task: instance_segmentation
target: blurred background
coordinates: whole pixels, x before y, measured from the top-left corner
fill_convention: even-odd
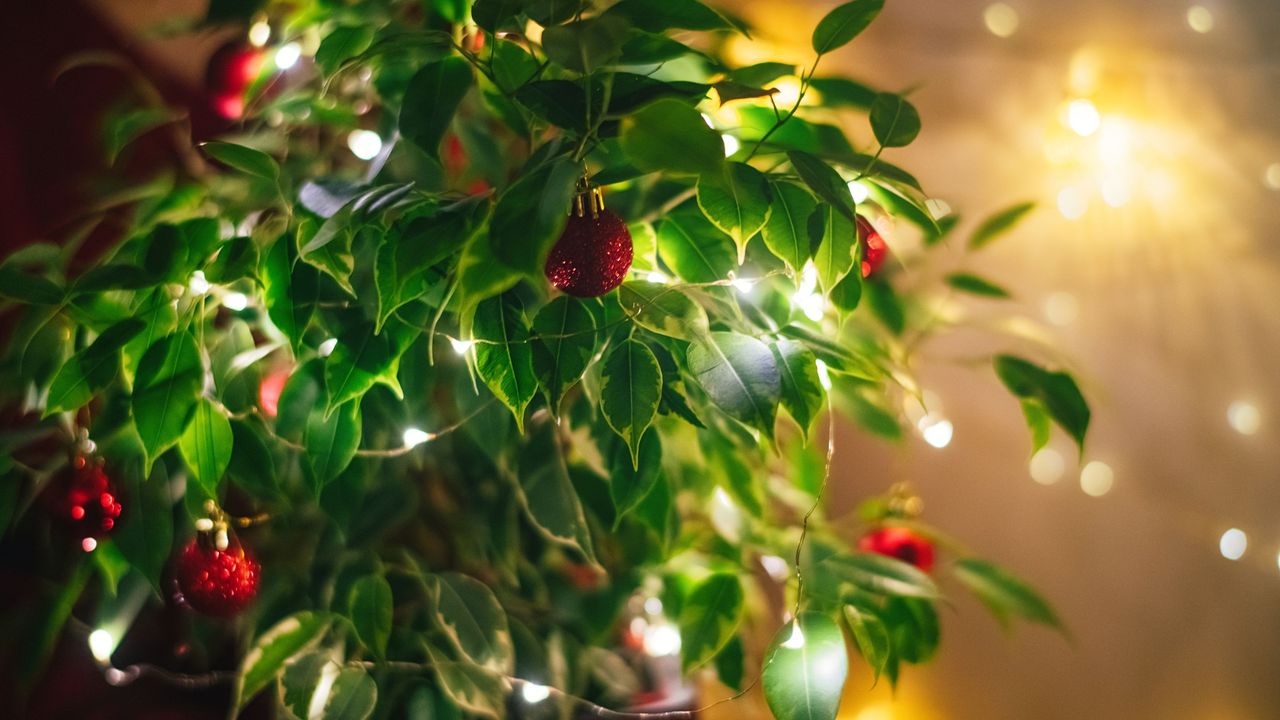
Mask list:
[[[1005,329],[1032,336],[1046,332],[1060,343],[1094,403],[1094,430],[1082,459],[1063,438],[1032,458],[1019,409],[998,387],[991,371],[964,360],[994,347],[981,302],[941,308],[973,327],[931,347],[923,379],[942,410],[903,448],[892,448],[839,428],[831,515],[837,516],[895,481],[909,480],[926,500],[925,518],[1030,579],[1054,600],[1073,632],[1070,640],[1033,628],[1008,637],[966,597],[944,619],[944,650],[935,664],[908,672],[896,695],[855,674],[840,716],[852,720],[1159,718],[1174,720],[1248,720],[1280,717],[1280,327],[1280,3],[1275,0],[1010,0],[896,1],[857,43],[824,61],[823,74],[845,74],[910,96],[925,118],[920,141],[885,157],[913,169],[939,204],[972,221],[1021,199],[1038,201],[1038,210],[1011,236],[969,262],[969,269],[1005,282],[1034,324]],[[58,232],[95,190],[67,178],[101,171],[91,109],[110,102],[113,81],[89,75],[50,87],[48,77],[61,57],[86,47],[122,48],[148,69],[172,101],[197,107],[208,59],[227,35],[160,37],[154,29],[203,12],[203,0],[56,0],[5,8],[10,38],[0,48],[11,90],[0,115],[0,226],[5,252],[45,233]],[[741,62],[808,59],[808,31],[834,2],[723,0],[759,28],[754,41],[733,49]],[[206,107],[192,116],[197,138],[219,126]],[[730,705],[722,716],[764,713],[763,706]],[[870,135],[854,123],[855,140]]]

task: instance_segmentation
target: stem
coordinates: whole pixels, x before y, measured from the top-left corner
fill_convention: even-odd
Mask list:
[[[801,86],[796,101],[786,115],[777,119],[775,123],[757,142],[749,154],[744,158],[743,162],[749,162],[773,134],[774,134],[796,114],[807,92],[810,81],[814,75],[822,56],[818,55],[810,68],[801,78]],[[772,104],[773,99],[771,94],[770,99]]]

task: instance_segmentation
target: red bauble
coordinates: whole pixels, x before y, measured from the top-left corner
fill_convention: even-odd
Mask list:
[[[908,528],[900,527],[884,527],[872,531],[861,538],[858,544],[860,550],[889,556],[915,566],[926,573],[933,567],[935,559],[935,549],[931,542]]]
[[[244,94],[260,73],[266,58],[265,54],[261,49],[239,42],[230,42],[217,49],[210,59],[206,74],[206,85],[213,108],[220,116],[229,119],[239,118],[244,112]]]
[[[124,510],[113,482],[100,463],[91,458],[77,455],[65,477],[65,483],[55,488],[55,506],[59,515],[67,522],[77,536],[84,541],[85,550],[90,550],[97,544],[87,540],[102,536],[112,531]]]
[[[561,237],[552,249],[545,266],[545,274],[554,287],[566,293],[578,297],[595,297],[606,294],[621,284],[631,266],[633,255],[632,239],[626,224],[614,213],[606,209],[594,217],[589,212],[582,216],[572,214]]]
[[[259,388],[259,402],[264,414],[268,417],[273,418],[277,416],[279,408],[279,399],[286,384],[291,374],[291,367],[281,367],[273,370],[261,380]]]
[[[246,608],[256,596],[260,580],[261,565],[234,539],[225,550],[218,550],[209,537],[201,537],[189,542],[176,561],[176,574],[178,586],[181,593],[180,600],[198,612],[217,617],[228,617],[237,614]]]
[[[888,247],[883,238],[865,217],[858,215],[857,220],[857,232],[861,246],[863,260],[861,266],[862,276],[866,278],[879,269],[887,257]]]

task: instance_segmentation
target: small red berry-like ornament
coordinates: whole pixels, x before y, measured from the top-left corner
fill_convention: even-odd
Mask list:
[[[923,571],[927,572],[933,567],[935,559],[935,549],[931,542],[908,528],[891,526],[874,529],[859,540],[858,546],[860,550],[892,557],[912,565]]]
[[[563,292],[576,297],[596,297],[606,294],[621,285],[629,270],[633,259],[633,247],[631,235],[625,223],[615,214],[604,207],[603,197],[599,188],[592,188],[585,179],[580,185],[568,222],[561,236],[551,251],[544,269],[546,275],[551,284]]]
[[[206,73],[206,86],[212,106],[216,113],[226,119],[237,119],[243,115],[245,94],[261,71],[266,57],[262,50],[245,43],[234,41],[223,45],[211,56]]]
[[[235,538],[228,538],[223,528],[213,532],[202,532],[184,548],[176,562],[176,577],[180,595],[178,600],[200,613],[217,617],[231,617],[243,611],[255,598],[259,588],[261,568],[258,563]]]
[[[101,458],[77,453],[72,460],[71,466],[65,476],[65,483],[56,496],[57,512],[81,541],[87,552],[97,546],[93,539],[104,536],[113,530],[123,512],[123,506],[115,485],[104,469]]]
[[[862,252],[861,272],[864,278],[868,277],[882,266],[888,254],[888,247],[883,238],[871,223],[864,217],[860,215],[857,218],[857,232]]]

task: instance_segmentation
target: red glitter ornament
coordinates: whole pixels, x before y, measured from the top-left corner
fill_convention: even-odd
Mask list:
[[[933,567],[935,559],[935,550],[933,544],[927,539],[905,527],[883,527],[870,532],[859,540],[858,546],[860,550],[892,557],[912,565],[923,571],[927,572]]]
[[[206,73],[206,86],[214,112],[227,119],[237,119],[244,113],[244,94],[257,78],[266,60],[266,55],[261,49],[239,42],[234,41],[223,45],[211,56]]]
[[[633,260],[633,247],[631,235],[625,223],[614,213],[604,208],[599,188],[588,188],[579,194],[565,229],[550,253],[544,271],[551,284],[567,294],[578,297],[595,297],[606,294],[622,284]]]
[[[85,550],[92,550],[97,545],[91,539],[111,533],[124,510],[114,483],[104,470],[100,460],[78,454],[73,460],[65,482],[57,496],[58,513],[81,539]]]
[[[888,247],[883,238],[870,222],[860,214],[857,218],[857,232],[861,247],[863,260],[861,266],[862,276],[866,278],[879,269],[887,258]]]
[[[233,538],[222,551],[218,549],[211,534],[202,534],[187,545],[176,560],[176,576],[180,593],[179,600],[198,612],[215,617],[230,617],[244,610],[256,596],[260,581],[260,564]]]

